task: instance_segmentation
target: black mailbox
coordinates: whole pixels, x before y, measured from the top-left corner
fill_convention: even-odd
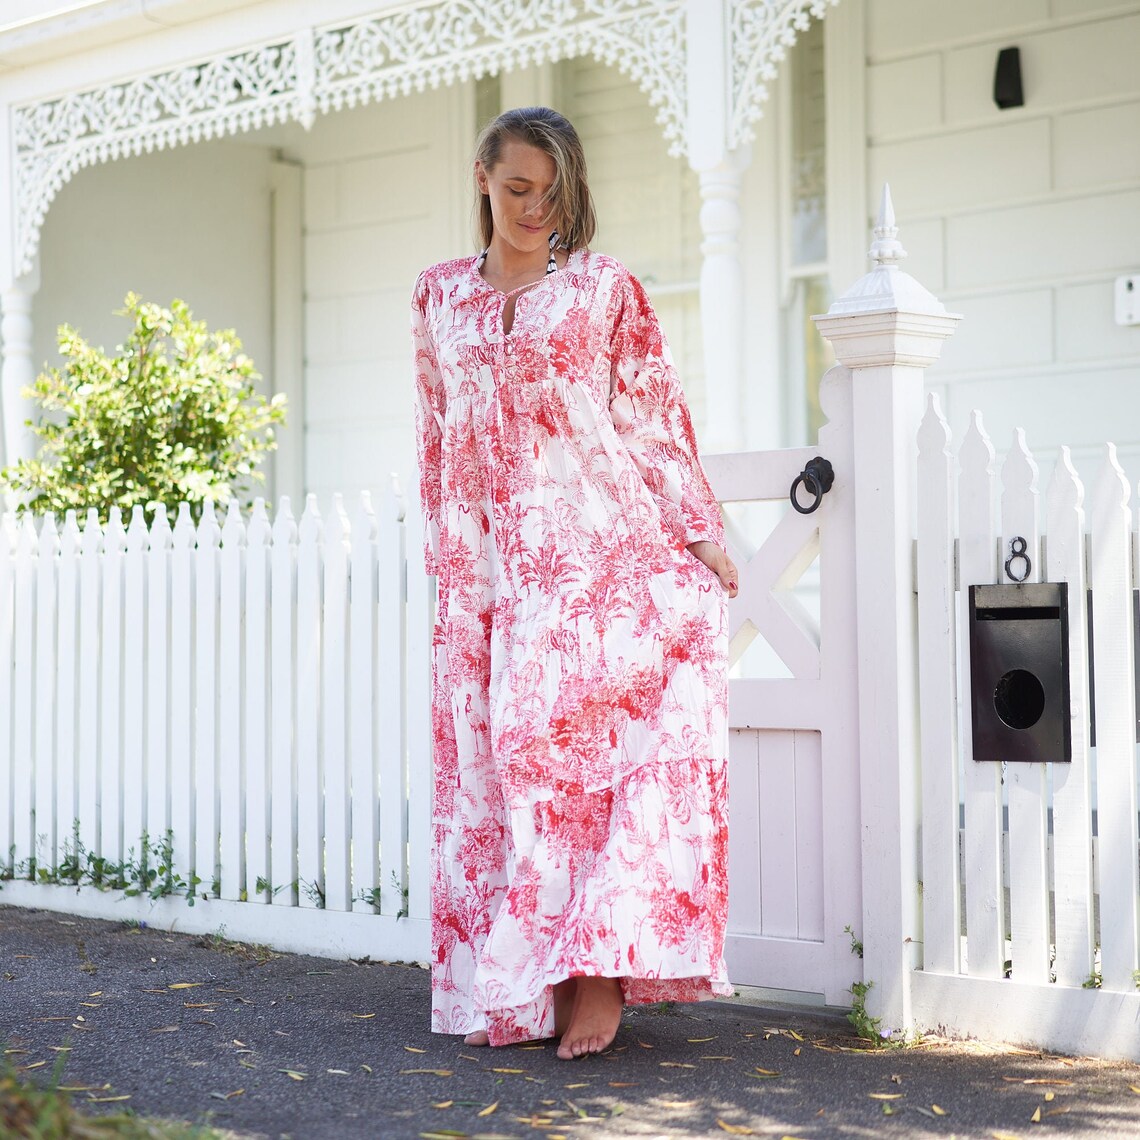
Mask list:
[[[976,761],[1034,762],[1067,762],[1071,760],[1071,738],[1068,654],[1067,583],[994,585],[969,587],[969,618],[973,743],[973,756]]]

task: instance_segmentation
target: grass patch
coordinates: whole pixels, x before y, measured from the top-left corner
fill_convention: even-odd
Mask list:
[[[63,1068],[62,1061],[58,1062],[47,1083],[40,1085],[4,1058],[0,1063],[0,1136],[14,1140],[228,1140],[236,1134],[219,1132],[207,1126],[137,1116],[130,1112],[103,1116],[85,1116],[72,1101],[71,1094],[59,1087]]]

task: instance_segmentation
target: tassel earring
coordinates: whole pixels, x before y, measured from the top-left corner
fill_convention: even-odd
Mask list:
[[[551,234],[548,242],[549,254],[548,264],[546,270],[547,274],[555,272],[557,268],[557,263],[555,257],[555,250],[559,244],[560,235],[556,229]]]

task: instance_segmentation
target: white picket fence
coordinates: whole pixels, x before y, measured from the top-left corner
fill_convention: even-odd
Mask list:
[[[428,653],[434,592],[423,570],[416,507],[408,515],[394,486],[375,511],[363,495],[348,516],[339,495],[323,517],[311,495],[298,522],[283,498],[272,520],[259,500],[247,520],[233,504],[220,522],[208,506],[196,527],[185,505],[172,528],[161,509],[149,528],[139,508],[125,530],[116,510],[104,528],[92,511],[81,528],[72,512],[58,530],[54,517],[5,516],[0,524],[0,657],[10,668],[0,691],[0,867],[8,877],[0,902],[59,907],[99,916],[143,917],[237,937],[351,954],[422,959],[427,956],[430,753]],[[154,862],[167,835],[175,874],[194,888],[196,907],[167,898],[159,906],[84,886],[79,897],[27,881],[38,868],[48,873],[78,855],[85,865]],[[294,917],[303,910],[320,911],[307,921]]]
[[[1062,448],[1046,495],[1038,488],[1038,470],[1021,431],[1016,432],[996,485],[995,452],[977,412],[954,458],[949,428],[932,396],[919,433],[917,579],[919,605],[922,833],[923,970],[913,976],[915,1020],[967,1033],[1038,1042],[1069,1051],[1140,1057],[1140,885],[1133,629],[1134,552],[1140,539],[1130,504],[1130,485],[1109,444],[1089,501],[1066,448]],[[1024,537],[1032,567],[1027,581],[1067,582],[1072,756],[1070,764],[978,762],[972,755],[967,587],[1009,581],[1004,563],[1014,537]],[[1091,589],[1096,709],[1090,709],[1086,591]],[[1096,748],[1090,748],[1090,715],[1095,711]]]

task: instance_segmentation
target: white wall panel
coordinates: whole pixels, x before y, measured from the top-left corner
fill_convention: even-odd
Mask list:
[[[1057,356],[1059,360],[1078,362],[1130,357],[1137,363],[1137,371],[1140,376],[1140,326],[1122,326],[1115,323],[1113,313],[1113,281],[1107,279],[1097,282],[1058,288],[1056,303],[1056,328]]]
[[[953,300],[948,307],[962,315],[963,321],[945,346],[937,368],[938,375],[974,370],[995,370],[1051,363],[1053,354],[1053,295],[1050,289],[1037,289],[1032,291],[994,294]]]
[[[928,137],[874,147],[869,165],[869,196],[885,181],[890,181],[894,197],[911,213],[919,215],[974,206],[980,203],[1046,193],[1050,188],[1050,125],[1046,119],[1016,121],[996,127]]]
[[[1053,147],[1054,180],[1056,189],[1095,188],[1101,185],[1121,182],[1140,183],[1140,102],[1135,101],[1087,111],[1058,115],[1055,121]]]
[[[902,54],[964,38],[975,38],[981,29],[994,32],[1017,29],[1026,24],[1046,20],[1050,15],[1049,0],[953,0],[949,3],[939,3],[934,14],[927,0],[871,0],[868,17],[868,47],[871,58]]]
[[[942,122],[942,57],[937,54],[928,54],[895,62],[869,65],[867,71],[868,134],[873,139],[886,136],[936,130]]]
[[[1140,263],[1140,189],[1116,193],[1032,204],[948,218],[947,223],[947,284],[950,289],[990,286],[1000,282],[1024,282],[1121,271]]]

